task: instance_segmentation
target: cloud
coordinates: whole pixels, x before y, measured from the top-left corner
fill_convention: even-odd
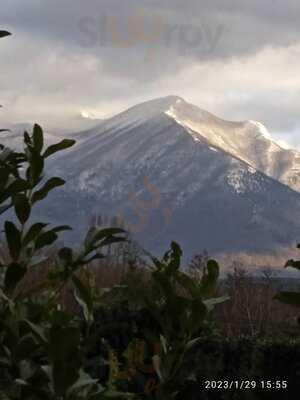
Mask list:
[[[262,2],[257,0],[166,0],[162,2],[158,0],[62,0],[43,1],[39,0],[2,0],[0,26],[14,32],[13,37],[2,41],[0,47],[0,76],[1,100],[5,107],[1,113],[3,120],[39,120],[43,122],[79,115],[82,110],[102,117],[110,115],[140,101],[173,93],[229,119],[258,119],[265,123],[269,128],[295,144],[299,122],[299,48],[300,26],[297,18],[300,14],[300,2],[295,0],[266,0]]]

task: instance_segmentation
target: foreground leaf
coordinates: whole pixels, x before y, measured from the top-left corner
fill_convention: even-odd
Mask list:
[[[11,33],[7,31],[1,30],[0,31],[0,38],[6,37],[11,35]]]
[[[47,158],[52,155],[58,152],[69,148],[73,146],[77,142],[74,140],[69,139],[65,139],[60,142],[56,144],[49,146],[43,155],[44,158]]]
[[[7,221],[5,223],[5,230],[6,238],[10,254],[13,260],[17,260],[19,257],[21,250],[21,235],[19,231],[13,222]]]
[[[5,287],[6,290],[12,292],[10,291],[15,291],[14,290],[20,281],[22,280],[25,275],[27,271],[27,269],[23,266],[17,263],[11,263],[8,267],[6,272],[4,281]]]
[[[33,204],[46,198],[50,191],[54,189],[55,188],[62,186],[66,183],[65,182],[63,179],[56,177],[52,177],[54,178],[49,179],[42,188],[35,192],[32,197],[32,202]]]
[[[296,307],[300,308],[300,293],[298,292],[281,292],[275,296],[274,299],[278,300],[286,304]]]
[[[26,195],[21,193],[19,193],[14,199],[15,212],[21,224],[25,224],[27,221],[30,215],[31,211],[31,207],[29,203],[29,201]]]

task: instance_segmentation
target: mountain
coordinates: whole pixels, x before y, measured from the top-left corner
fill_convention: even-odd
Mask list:
[[[206,248],[211,252],[244,250],[261,252],[293,244],[300,236],[300,195],[295,189],[300,190],[297,173],[299,154],[282,148],[271,139],[262,125],[255,122],[230,122],[224,121],[194,106],[175,96],[170,96],[138,105],[114,117],[104,121],[91,130],[75,147],[64,154],[56,157],[50,167],[51,173],[68,178],[65,189],[53,193],[45,208],[39,211],[50,218],[71,223],[77,231],[83,231],[92,215],[111,215],[125,221],[126,225],[144,247],[155,253],[163,252],[172,240],[179,241],[187,257]]]
[[[211,114],[183,101],[182,99],[177,99],[167,112],[168,115],[184,127],[192,131],[196,141],[199,136],[206,138],[210,143],[218,148],[247,163],[256,169],[300,192],[300,153],[294,150],[288,150],[281,147],[277,142],[273,140],[270,134],[264,125],[256,121],[232,122],[220,119]]]

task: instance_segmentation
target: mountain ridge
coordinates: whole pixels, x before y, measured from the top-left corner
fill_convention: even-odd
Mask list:
[[[168,97],[137,105],[116,116],[102,122],[92,129],[72,136],[79,139],[76,146],[63,153],[57,155],[49,165],[49,175],[65,177],[67,183],[65,187],[51,194],[49,200],[38,209],[36,216],[53,222],[62,220],[75,227],[78,234],[69,238],[77,241],[93,217],[101,214],[117,218],[145,248],[156,254],[162,253],[169,245],[170,241],[175,240],[181,244],[187,257],[206,248],[211,254],[226,251],[241,251],[262,252],[294,245],[300,236],[300,193],[295,190],[295,185],[287,185],[287,178],[293,176],[290,167],[290,153],[280,148],[280,157],[271,157],[270,147],[272,143],[262,126],[250,121],[238,122],[225,121],[174,96]],[[277,170],[272,170],[273,164],[277,166]],[[287,163],[281,162],[287,156]]]
[[[260,251],[293,244],[300,235],[300,194],[293,189],[212,143],[206,136],[192,130],[166,114],[177,101],[182,99],[168,98],[136,106],[106,121],[89,133],[87,138],[65,154],[56,158],[51,167],[53,174],[67,178],[67,184],[57,197],[61,212],[52,204],[48,203],[48,216],[66,219],[80,227],[97,214],[107,214],[123,220],[136,239],[146,248],[157,253],[166,248],[171,240],[177,240],[189,255],[206,248],[213,251],[240,250]],[[251,130],[252,138],[259,132],[255,131]],[[201,109],[201,116],[208,115]]]
[[[172,95],[166,97],[144,102],[134,106],[104,121],[93,129],[88,131],[87,140],[95,138],[102,133],[123,127],[135,127],[152,118],[164,114],[186,129],[187,133],[191,134],[196,142],[200,136],[207,139],[213,147],[229,154],[245,162],[249,165],[299,192],[300,188],[300,151],[285,149],[273,139],[265,126],[259,122],[251,120],[241,121],[228,121],[215,116],[211,113],[189,103],[179,96]]]

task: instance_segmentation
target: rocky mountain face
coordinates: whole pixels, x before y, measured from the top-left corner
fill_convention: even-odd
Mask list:
[[[255,122],[226,122],[187,103],[183,99],[172,96],[138,105],[100,124],[95,128],[87,132],[85,137],[68,153],[56,158],[51,166],[51,172],[67,178],[68,183],[64,190],[55,193],[47,206],[47,214],[53,218],[66,220],[78,229],[86,225],[91,216],[108,214],[122,220],[142,245],[155,253],[163,251],[172,239],[180,242],[186,254],[190,255],[205,248],[214,251],[238,250],[265,251],[276,247],[290,245],[300,237],[300,195],[297,191],[297,161],[299,157],[297,152],[283,149],[267,135],[265,128]]]
[[[291,245],[300,238],[300,153],[284,149],[272,140],[265,127],[254,121],[230,122],[220,119],[174,96],[142,103],[101,123],[92,129],[78,135],[78,143],[74,148],[56,158],[50,166],[50,172],[66,178],[68,183],[64,189],[54,192],[46,205],[39,212],[52,219],[69,223],[78,231],[82,232],[93,215],[112,215],[118,221],[122,220],[142,246],[155,253],[163,252],[172,240],[179,241],[187,257],[206,248],[211,251],[267,251],[277,247]]]
[[[277,142],[273,140],[270,134],[265,127],[260,123],[255,121],[233,122],[225,121],[216,117],[211,114],[183,101],[182,99],[177,99],[166,113],[180,124],[193,132],[195,139],[200,136],[206,138],[211,144],[233,156],[247,163],[256,169],[300,192],[300,153],[296,151],[282,148]]]

